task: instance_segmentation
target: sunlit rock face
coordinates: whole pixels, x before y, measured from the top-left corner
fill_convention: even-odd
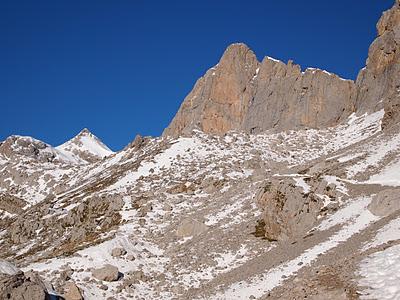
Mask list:
[[[395,4],[390,10],[384,12],[377,25],[378,36],[370,46],[366,66],[359,74],[356,82],[358,90],[357,101],[357,108],[362,112],[366,112],[375,111],[384,108],[385,114],[382,125],[386,128],[396,124],[400,116],[400,42],[400,4],[397,0]]]
[[[317,128],[335,125],[354,111],[355,94],[355,83],[350,80],[344,80],[333,74],[321,70],[308,68],[304,73],[299,66],[290,61],[286,64],[268,57],[259,62],[253,52],[244,44],[232,44],[226,50],[219,63],[198,80],[191,93],[187,96],[169,127],[164,131],[164,135],[173,135],[189,134],[194,129],[199,129],[206,133],[223,134],[231,130],[239,130],[251,133],[264,131],[270,129],[278,129],[282,130],[309,127]]]

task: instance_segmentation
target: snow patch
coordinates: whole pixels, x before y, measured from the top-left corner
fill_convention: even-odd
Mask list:
[[[359,273],[363,278],[359,280],[359,286],[367,288],[362,291],[361,299],[374,299],[387,300],[400,299],[400,272],[399,274],[400,266],[400,245],[396,245],[385,250],[374,254],[361,261]]]
[[[367,250],[387,243],[391,241],[393,241],[400,240],[400,218],[398,218],[391,221],[378,231],[376,235],[372,241],[364,246],[361,251],[365,251]]]
[[[271,269],[265,273],[254,277],[247,281],[243,281],[232,284],[229,288],[209,298],[210,299],[220,300],[224,299],[229,300],[233,299],[238,300],[247,300],[252,295],[257,298],[261,297],[276,287],[280,285],[285,281],[287,277],[294,275],[298,271],[318,258],[318,256],[327,252],[361,231],[368,227],[370,223],[379,219],[366,210],[356,218],[349,225],[345,226],[338,232],[332,236],[326,241],[319,244],[307,250],[301,255],[296,258],[277,267]]]

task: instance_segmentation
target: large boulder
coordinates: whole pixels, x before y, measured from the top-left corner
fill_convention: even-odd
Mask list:
[[[383,217],[391,214],[399,210],[400,210],[400,189],[388,189],[380,192],[374,196],[371,202],[368,207],[368,208],[374,215]]]
[[[121,277],[118,268],[112,265],[108,264],[107,264],[102,267],[103,268],[95,269],[92,272],[92,276],[97,279],[102,281],[106,281],[111,282],[116,281]]]
[[[82,300],[84,299],[80,290],[78,286],[73,282],[67,282],[64,287],[64,291],[63,298],[66,300]]]
[[[286,240],[303,234],[312,228],[316,222],[319,214],[323,205],[322,201],[311,191],[305,192],[303,188],[294,184],[293,179],[289,178],[283,178],[279,180],[274,179],[265,184],[256,196],[256,200],[258,205],[263,211],[262,215],[264,224],[265,233],[265,237],[270,240]]]

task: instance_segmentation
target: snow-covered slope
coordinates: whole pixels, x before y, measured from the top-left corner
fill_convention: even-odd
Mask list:
[[[96,162],[114,153],[96,137],[85,129],[80,134],[71,140],[56,148],[46,143],[31,137],[14,135],[9,137],[4,141],[0,143],[0,191],[21,199],[20,203],[26,202],[26,208],[39,202],[46,198],[67,188],[64,184],[68,179],[73,177],[76,172],[86,169]],[[14,210],[12,211],[2,210],[0,207],[0,219],[2,214],[15,214]]]
[[[15,160],[0,154],[2,173],[6,175],[2,183],[3,192],[7,193],[31,203],[13,213],[4,204],[0,209],[5,209],[0,236],[0,257],[17,262],[23,270],[35,269],[62,292],[60,273],[68,266],[74,270],[70,276],[87,299],[105,299],[109,297],[133,297],[149,299],[247,299],[251,296],[262,299],[270,292],[272,299],[302,298],[296,289],[299,285],[308,287],[323,279],[313,276],[329,264],[328,276],[333,276],[332,270],[345,270],[351,284],[337,283],[335,293],[341,288],[368,293],[368,280],[357,282],[361,267],[355,258],[344,265],[344,257],[367,258],[381,247],[372,241],[384,231],[385,243],[399,240],[396,230],[384,230],[396,216],[376,216],[369,211],[374,195],[386,190],[384,183],[396,180],[397,173],[392,171],[400,157],[395,143],[400,131],[382,132],[380,127],[383,111],[372,114],[354,115],[345,124],[321,130],[304,130],[254,135],[232,132],[222,136],[210,136],[197,131],[191,137],[169,138],[138,138],[122,151],[112,154],[85,131],[76,140],[54,150],[68,155],[71,163],[41,162],[25,154]],[[272,178],[289,182],[300,196],[313,193],[322,204],[312,231],[285,243],[269,241],[257,234],[262,213],[255,200],[266,182]],[[116,282],[90,280],[93,269],[107,264],[115,265],[125,276]],[[91,163],[79,155],[84,147],[86,152],[111,155]],[[115,248],[123,248],[125,254],[112,255]],[[384,175],[380,185],[374,184],[379,173]],[[319,293],[325,294],[325,285],[315,287]],[[22,179],[20,174],[31,174]]]

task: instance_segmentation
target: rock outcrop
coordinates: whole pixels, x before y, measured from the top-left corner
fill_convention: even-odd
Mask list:
[[[257,204],[263,211],[262,215],[264,224],[265,236],[268,239],[273,241],[278,240],[286,240],[295,237],[304,233],[311,228],[316,222],[322,206],[322,201],[312,192],[308,192],[301,191],[301,187],[296,186],[289,177],[284,179],[274,179],[267,183],[260,191],[256,197]]]
[[[254,93],[254,90],[252,78],[256,75],[260,64],[257,59],[255,54],[244,44],[233,44],[227,48],[218,65],[208,70],[204,77],[200,78],[196,83],[192,91],[186,98],[182,104],[176,116],[164,133],[166,135],[190,134],[192,130],[197,128],[209,133],[220,134],[233,129],[239,129]]]
[[[64,290],[65,288],[65,294],[64,292],[63,298],[66,300],[83,300],[82,294],[78,286],[73,282],[67,282],[65,285]]]
[[[377,25],[378,36],[370,46],[366,66],[359,74],[356,82],[358,91],[356,104],[358,109],[362,112],[367,111],[374,111],[385,108],[385,115],[382,123],[383,128],[396,124],[400,117],[400,20],[400,2],[397,0],[395,4],[390,10],[384,12]]]
[[[51,162],[57,158],[57,152],[49,145],[39,140],[30,137],[14,135],[7,138],[4,142],[0,143],[0,154],[4,155],[7,159],[16,159],[20,156],[28,157],[36,160],[42,163]]]
[[[34,274],[25,274],[10,263],[4,261],[0,261],[0,299],[6,299],[17,300],[24,299],[37,300],[41,300],[50,299],[46,289],[44,284],[38,276]]]

